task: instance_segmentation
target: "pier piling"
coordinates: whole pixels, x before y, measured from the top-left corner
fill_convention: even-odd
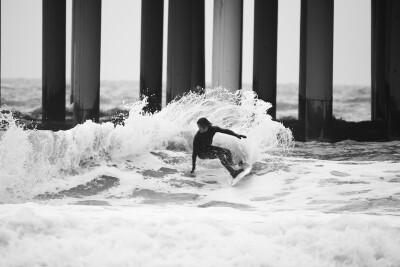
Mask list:
[[[388,0],[387,13],[388,13],[387,20],[389,24],[387,34],[388,32],[387,40],[389,52],[386,52],[390,55],[388,65],[388,73],[387,75],[389,88],[388,111],[388,134],[389,140],[400,140],[400,1],[396,0]]]
[[[325,141],[329,140],[329,131],[332,119],[332,86],[333,64],[333,24],[334,0],[307,0],[302,5],[302,11],[306,8],[306,16],[305,20],[306,26],[301,32],[303,36],[306,48],[301,50],[301,58],[305,59],[304,63],[305,68],[301,73],[300,81],[305,81],[306,90],[305,99],[305,140],[312,140]]]
[[[162,92],[162,77],[163,27],[164,0],[142,0],[141,37],[140,71],[140,95],[142,99],[146,95],[148,98],[148,104],[145,108],[146,111],[153,112],[161,110]]]
[[[66,0],[60,0],[56,1],[52,0],[42,0],[43,17],[42,24],[43,29],[42,42],[42,61],[42,119],[44,121],[65,121],[66,93],[65,77],[66,35]]]
[[[235,91],[242,88],[242,39],[243,17],[243,0],[214,0],[214,14],[213,37],[212,73],[212,86],[216,87],[221,86],[230,90]]]
[[[386,106],[387,102],[385,77],[386,69],[386,4],[387,0],[371,0],[371,120],[373,121],[386,120],[387,115]]]
[[[253,89],[257,94],[259,98],[272,104],[272,108],[268,112],[275,120],[276,116],[276,96],[277,54],[277,37],[278,15],[278,0],[255,0],[254,15],[254,45],[253,68]]]
[[[300,43],[299,66],[299,85],[298,108],[298,118],[301,122],[305,120],[306,108],[306,62],[307,34],[306,36],[307,30],[307,0],[301,0],[300,23]]]
[[[0,35],[0,85],[1,83],[1,33]],[[1,0],[0,2],[0,34],[1,32]],[[1,84],[0,86],[0,108],[1,106]]]
[[[73,51],[72,72],[73,81],[71,81],[72,90],[74,91],[74,125],[84,122],[89,119],[98,122],[99,118],[100,74],[100,55],[101,33],[101,0],[73,0],[73,17],[72,42]]]
[[[166,99],[168,103],[177,97],[190,90],[194,90],[198,87],[205,88],[205,69],[204,18],[204,0],[170,0],[169,3],[167,56],[167,86]]]
[[[385,121],[387,124],[387,135],[389,140],[400,140],[400,43],[400,2],[391,0],[371,0],[371,120],[376,121]]]

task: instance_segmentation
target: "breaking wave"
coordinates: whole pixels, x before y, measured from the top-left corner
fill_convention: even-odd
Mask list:
[[[55,179],[65,179],[76,174],[84,172],[88,166],[94,166],[124,158],[132,158],[159,149],[169,150],[173,153],[177,151],[191,153],[193,137],[197,130],[196,122],[199,117],[207,117],[213,124],[230,129],[236,132],[247,135],[248,139],[242,140],[226,136],[217,135],[214,140],[215,145],[224,145],[232,150],[236,158],[243,158],[250,163],[256,162],[262,154],[274,151],[287,152],[293,145],[293,138],[290,130],[286,128],[280,123],[272,120],[271,116],[266,113],[272,105],[257,98],[256,94],[251,91],[242,91],[230,92],[224,88],[206,89],[203,94],[190,92],[170,103],[159,112],[153,114],[144,112],[143,108],[148,104],[146,99],[125,106],[129,111],[129,115],[124,121],[123,125],[115,125],[111,122],[99,124],[88,121],[69,130],[56,132],[37,130],[25,130],[13,119],[12,114],[5,112],[0,113],[3,131],[0,131],[0,202],[16,201],[15,199],[29,197],[29,189],[37,183],[45,183]]]

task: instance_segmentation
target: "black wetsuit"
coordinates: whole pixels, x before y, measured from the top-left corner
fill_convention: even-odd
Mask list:
[[[214,159],[219,158],[224,167],[229,171],[231,175],[235,174],[236,170],[231,166],[234,165],[231,151],[228,149],[215,146],[212,146],[213,136],[218,132],[230,135],[237,137],[237,134],[230,130],[221,128],[217,126],[210,126],[206,132],[202,133],[199,130],[196,134],[193,141],[193,152],[192,157],[193,167],[196,163],[196,159],[197,155],[200,159]]]

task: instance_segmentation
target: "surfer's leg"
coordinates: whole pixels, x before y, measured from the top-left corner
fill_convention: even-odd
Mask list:
[[[237,170],[236,170],[232,167],[233,163],[231,154],[229,150],[222,148],[213,146],[212,149],[215,153],[219,159],[221,163],[229,172],[233,177],[236,177],[237,175]]]
[[[214,159],[218,158],[217,151],[215,151],[211,149],[205,151],[203,151],[198,154],[198,157],[201,159]]]
[[[211,148],[220,160],[221,162],[224,166],[229,165],[229,159],[228,161],[226,153],[225,149],[224,149],[220,147],[213,146],[212,148]]]
[[[232,154],[230,150],[225,148],[218,147],[214,147],[215,150],[218,151],[217,153],[221,162],[224,166],[230,173],[233,178],[236,178],[238,174],[239,174],[244,171],[244,167],[243,169],[242,167],[237,170],[232,167],[234,165],[232,157]]]
[[[225,148],[221,148],[226,158],[227,162],[231,165],[235,165],[233,161],[232,154],[230,150]]]
[[[234,165],[235,165],[234,161],[233,160],[232,153],[229,149],[223,148],[227,160],[229,164],[233,166]],[[237,165],[240,167],[244,166],[243,165],[243,160],[240,160]]]
[[[228,149],[229,153],[225,150],[228,150],[220,147],[212,146],[211,148],[206,151],[203,151],[200,155],[199,153],[199,158],[206,159],[213,159],[218,158],[223,166],[226,168],[233,178],[235,178],[243,169],[236,170],[232,167],[233,163],[231,154],[229,150]]]
[[[233,161],[232,154],[230,150],[225,148],[219,147],[213,147],[214,151],[215,150],[219,157],[221,161],[224,165],[228,165],[232,166],[235,165]]]

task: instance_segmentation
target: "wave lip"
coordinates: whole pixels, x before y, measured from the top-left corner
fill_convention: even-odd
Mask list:
[[[41,185],[54,182],[61,179],[67,180],[76,175],[84,173],[91,169],[113,163],[129,157],[134,162],[136,157],[158,149],[166,150],[172,153],[186,152],[182,160],[188,159],[187,153],[191,153],[193,137],[197,130],[196,120],[201,117],[207,117],[214,124],[247,135],[247,139],[239,141],[235,138],[228,136],[216,136],[214,141],[216,145],[221,145],[232,150],[237,158],[244,159],[251,164],[255,162],[267,151],[277,150],[282,152],[290,150],[294,143],[291,131],[278,122],[274,121],[266,112],[272,105],[257,98],[256,94],[251,91],[241,91],[231,92],[223,88],[206,89],[203,94],[190,92],[173,101],[160,111],[154,114],[147,113],[142,110],[147,104],[147,98],[124,106],[130,112],[123,125],[115,125],[110,122],[99,124],[88,121],[69,130],[56,132],[35,130],[23,130],[10,115],[1,113],[0,121],[6,121],[5,130],[0,132],[0,183],[1,201],[6,203],[16,199],[31,199],[42,192],[38,189]]]

